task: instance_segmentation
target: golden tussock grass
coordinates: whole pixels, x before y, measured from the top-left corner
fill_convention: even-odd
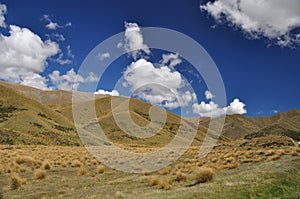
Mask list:
[[[78,172],[77,170],[78,175],[82,176],[87,174],[88,172],[89,171],[85,168],[81,166],[78,170]]]
[[[214,172],[212,168],[205,167],[202,167],[198,168],[193,172],[192,179],[196,181],[198,183],[202,183],[211,181],[213,178]]]
[[[35,171],[34,174],[35,179],[40,180],[47,178],[46,177],[46,171],[47,170],[39,169]]]
[[[82,165],[82,163],[78,160],[74,160],[72,163],[72,167],[81,167]]]
[[[105,169],[106,168],[102,165],[99,165],[97,168],[97,172],[101,174],[104,173]]]
[[[165,177],[164,178],[160,177],[154,177],[150,179],[149,182],[151,186],[155,186],[159,189],[161,189],[168,190],[172,188],[173,180],[171,178]]]
[[[51,167],[49,162],[47,160],[43,162],[41,168],[46,170],[50,170]]]
[[[116,191],[115,196],[117,198],[123,198],[124,196],[124,194],[122,192],[118,191]]]
[[[25,179],[21,177],[17,174],[13,174],[10,178],[10,188],[13,190],[19,189],[22,185],[26,184],[26,179]]]
[[[181,182],[185,182],[187,179],[187,178],[186,174],[181,172],[182,171],[177,171],[175,174],[175,181],[179,182],[183,181]]]

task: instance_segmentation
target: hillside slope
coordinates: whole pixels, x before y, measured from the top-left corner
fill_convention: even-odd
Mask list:
[[[74,124],[72,109],[72,99],[73,93],[70,91],[44,91],[34,88],[0,81],[0,129],[2,133],[0,143],[27,144],[56,144],[71,145],[80,143]],[[160,129],[157,133],[151,130],[143,133],[153,133],[154,136],[147,138],[137,138],[123,131],[115,121],[112,110],[117,110],[118,114],[124,114],[128,105],[124,102],[129,98],[121,97],[113,97],[106,95],[95,95],[96,118],[85,121],[81,128],[96,134],[98,123],[111,141],[121,144],[161,146],[168,144],[178,132],[179,128],[183,129],[185,133],[189,133],[193,131],[197,131],[193,145],[200,145],[204,138],[210,122],[210,118],[200,118],[200,124],[196,122],[199,118],[184,118],[166,111],[166,122],[161,128],[159,123],[153,125],[153,129]],[[241,139],[245,138],[249,139],[271,135],[287,136],[299,141],[300,123],[300,110],[295,110],[284,113],[280,113],[272,116],[252,118],[241,115],[233,115],[225,117],[225,122],[220,141],[227,141]],[[137,126],[144,127],[148,125],[151,121],[149,114],[149,110],[153,106],[145,102],[135,99],[129,99],[129,116]],[[85,111],[90,94],[77,92],[76,94],[82,99],[81,109],[81,118],[88,118],[91,111]],[[115,107],[111,108],[111,99],[117,101]],[[134,132],[136,127],[132,127],[125,124],[126,128],[130,128]],[[181,139],[185,139],[183,135]]]
[[[62,115],[52,110],[48,107],[6,86],[0,85],[0,94],[1,92],[0,101],[0,121],[1,143],[22,144],[48,144],[69,145],[80,144],[76,134],[73,123],[68,119]]]

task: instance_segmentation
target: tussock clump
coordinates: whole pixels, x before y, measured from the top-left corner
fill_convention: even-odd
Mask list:
[[[170,174],[170,173],[172,169],[169,165],[168,167],[166,167],[158,171],[159,174],[161,175],[165,175]]]
[[[72,163],[72,167],[81,167],[82,165],[80,161],[78,160],[74,160]]]
[[[77,173],[78,173],[78,175],[82,176],[87,174],[88,172],[88,170],[86,168],[82,167],[80,167]]]
[[[45,161],[43,162],[41,167],[46,170],[50,170],[51,167],[49,162],[47,161]]]
[[[198,168],[193,172],[192,179],[196,181],[198,183],[202,183],[211,181],[213,178],[214,173],[213,169],[205,167],[202,167]]]
[[[181,182],[179,181],[181,181],[185,182],[187,179],[187,178],[186,174],[182,173],[181,171],[177,171],[175,174],[175,181]]]
[[[39,169],[35,171],[34,175],[35,179],[40,180],[44,179],[46,176],[46,170]]]
[[[123,198],[124,196],[124,194],[122,192],[118,191],[115,193],[115,197],[118,198]]]
[[[15,190],[20,188],[23,184],[26,184],[26,179],[22,178],[17,174],[15,174],[11,176],[10,181],[10,186],[11,190]]]
[[[269,159],[266,160],[271,161],[278,160],[280,157],[280,155],[276,154],[274,155],[273,155],[267,158]]]
[[[150,179],[149,182],[151,186],[155,186],[160,189],[168,190],[172,188],[172,186],[173,180],[170,178],[164,178],[154,177]]]
[[[23,164],[32,168],[33,171],[34,169],[39,167],[41,164],[41,162],[37,160],[32,157],[28,156],[18,156],[15,161],[16,163],[20,165]]]
[[[104,173],[105,169],[106,168],[102,165],[99,165],[97,168],[97,172],[101,174]]]

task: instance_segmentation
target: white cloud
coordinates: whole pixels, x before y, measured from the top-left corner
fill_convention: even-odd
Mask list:
[[[36,34],[32,32],[26,28],[21,28],[14,25],[10,25],[9,36],[5,36],[0,34],[0,78],[11,82],[29,85],[34,85],[35,87],[45,89],[45,80],[38,74],[43,72],[47,64],[47,59],[58,53],[60,50],[58,44],[49,40],[44,41]],[[43,81],[37,81],[38,79]],[[32,78],[32,81],[29,79]],[[37,84],[40,82],[40,85]]]
[[[245,105],[244,103],[239,101],[239,99],[234,99],[233,102],[231,102],[229,106],[221,108],[219,105],[212,101],[208,102],[210,103],[206,103],[203,101],[199,104],[195,103],[192,107],[193,108],[193,112],[197,114],[202,117],[212,117],[214,118],[227,115],[239,114],[243,114],[247,113],[246,108],[245,110]]]
[[[28,74],[28,75],[23,77],[21,82],[19,82],[23,85],[29,86],[44,90],[49,90],[48,85],[47,87],[47,82],[48,80],[44,77],[39,74],[35,73],[31,73],[33,74]]]
[[[210,100],[214,98],[215,97],[211,92],[207,90],[206,92],[205,90],[205,98],[208,100]]]
[[[46,34],[47,38],[50,39],[51,38],[57,41],[58,42],[65,41],[65,37],[61,34],[57,33],[53,33],[50,35],[51,34]]]
[[[71,47],[69,44],[67,47],[67,56],[70,58],[74,58],[75,56],[72,52]]]
[[[55,22],[51,19],[49,15],[43,15],[44,21],[45,19],[48,23],[45,27],[51,30],[55,30],[59,28],[68,27],[72,26],[72,23],[70,22],[68,22],[64,25],[60,25],[56,22]]]
[[[1,1],[0,3],[0,27],[6,28],[4,27],[6,27],[5,18],[4,16],[7,12],[7,8],[5,4],[1,4]]]
[[[60,26],[55,22],[51,22],[53,21],[49,22],[46,26],[46,27],[51,30],[55,30]]]
[[[140,27],[135,23],[131,23],[125,22],[125,39],[124,43],[119,43],[117,47],[119,47],[117,48],[123,47],[126,52],[132,55],[135,60],[137,59],[138,53],[139,55],[142,51],[146,53],[146,54],[150,54],[150,52],[149,47],[145,44],[144,43],[143,35],[142,35]]]
[[[280,112],[279,111],[275,109],[271,111],[272,114],[276,114]]]
[[[49,76],[50,79],[55,88],[52,89],[71,90],[76,90],[79,88],[80,84],[80,83],[93,82],[97,82],[98,80],[98,78],[92,73],[90,73],[88,77],[85,78],[75,72],[73,68],[72,68],[63,75],[60,74],[60,71],[56,70],[52,72]]]
[[[208,2],[204,5],[199,6],[201,9],[207,12],[221,24],[224,18],[234,26],[239,28],[252,38],[264,37],[275,41],[275,43],[281,46],[290,46],[294,43],[300,43],[296,35],[292,31],[300,27],[300,0],[259,0],[255,1],[251,0],[217,0],[213,2]]]
[[[98,56],[99,60],[102,61],[107,58],[110,58],[110,53],[106,52],[107,53],[101,53],[103,54],[99,53]]]
[[[99,89],[98,91],[93,94],[97,94],[108,95],[115,96],[119,96],[120,95],[118,91],[116,90],[108,91],[102,90],[104,89]]]
[[[64,59],[63,56],[64,56],[63,53],[60,53],[58,57],[59,58],[53,59],[51,60],[55,62],[56,62],[61,65],[67,65],[72,63],[72,60],[68,59]]]
[[[72,24],[71,22],[67,22],[65,25],[65,27],[69,27],[73,25]]]
[[[169,67],[174,67],[182,62],[183,61],[179,58],[179,54],[177,53],[175,54],[171,53],[169,54],[163,54],[162,57],[162,61],[161,61],[163,65],[169,64]]]
[[[230,103],[230,105],[226,107],[226,113],[227,115],[238,114],[243,114],[247,113],[247,112],[245,108],[246,105],[242,102],[238,101],[240,100],[236,98],[235,100],[234,98],[234,101]]]
[[[130,86],[133,93],[139,97],[153,104],[159,104],[167,108],[174,109],[179,107],[183,107],[187,106],[190,102],[196,100],[196,95],[189,91],[181,91],[179,90],[185,86],[185,81],[179,72],[173,71],[167,66],[162,66],[156,69],[153,64],[149,62],[144,59],[140,59],[128,66],[124,73],[124,80],[123,85]]]

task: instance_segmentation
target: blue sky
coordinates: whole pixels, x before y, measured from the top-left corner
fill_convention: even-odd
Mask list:
[[[245,114],[241,109],[246,109],[248,116],[270,115],[279,112],[300,108],[299,76],[300,72],[300,36],[299,32],[300,24],[300,3],[296,0],[288,0],[283,7],[278,0],[268,1],[257,10],[248,0],[242,0],[240,5],[233,0],[218,0],[214,2],[196,0],[162,1],[123,1],[119,0],[105,1],[29,1],[16,0],[12,1],[0,0],[1,4],[6,6],[6,11],[1,13],[4,18],[0,32],[2,36],[0,43],[1,50],[0,57],[4,50],[9,51],[14,38],[9,39],[11,29],[10,25],[14,25],[14,32],[24,36],[24,28],[28,29],[27,36],[31,37],[31,33],[41,38],[41,43],[36,37],[34,40],[38,46],[25,46],[23,50],[32,54],[25,54],[37,62],[33,70],[27,62],[18,55],[12,55],[13,61],[0,63],[1,73],[0,78],[4,80],[38,87],[52,89],[67,88],[73,81],[67,78],[76,77],[78,69],[86,57],[99,43],[116,34],[125,30],[124,23],[129,22],[140,27],[162,27],[178,31],[190,37],[202,45],[217,65],[225,85],[228,109],[235,98],[239,100],[237,113]],[[98,88],[110,91],[114,88],[115,81],[119,78],[132,62],[137,64],[139,60],[126,56],[117,59],[108,70]],[[189,67],[182,57],[182,62],[178,70],[193,81],[194,88],[200,80],[199,86],[195,90],[198,100],[198,108],[213,110],[212,98],[205,98],[206,87],[199,77],[194,77],[184,72],[185,67]],[[154,61],[159,62],[161,58],[158,51],[151,50],[150,59],[144,51],[144,56],[148,58],[147,62]],[[93,75],[83,78],[82,82],[93,80]],[[9,68],[17,74],[10,76]],[[169,110],[178,113],[177,108]],[[23,40],[18,40],[17,44],[21,44]],[[205,103],[201,108],[201,100]],[[240,103],[246,104],[242,108]],[[50,39],[52,43],[45,42]],[[38,55],[35,50],[42,53]],[[35,80],[29,79],[36,76]],[[278,16],[281,12],[283,17]],[[263,8],[274,8],[269,10]],[[6,37],[5,42],[2,37]],[[175,75],[175,71],[170,72]]]

